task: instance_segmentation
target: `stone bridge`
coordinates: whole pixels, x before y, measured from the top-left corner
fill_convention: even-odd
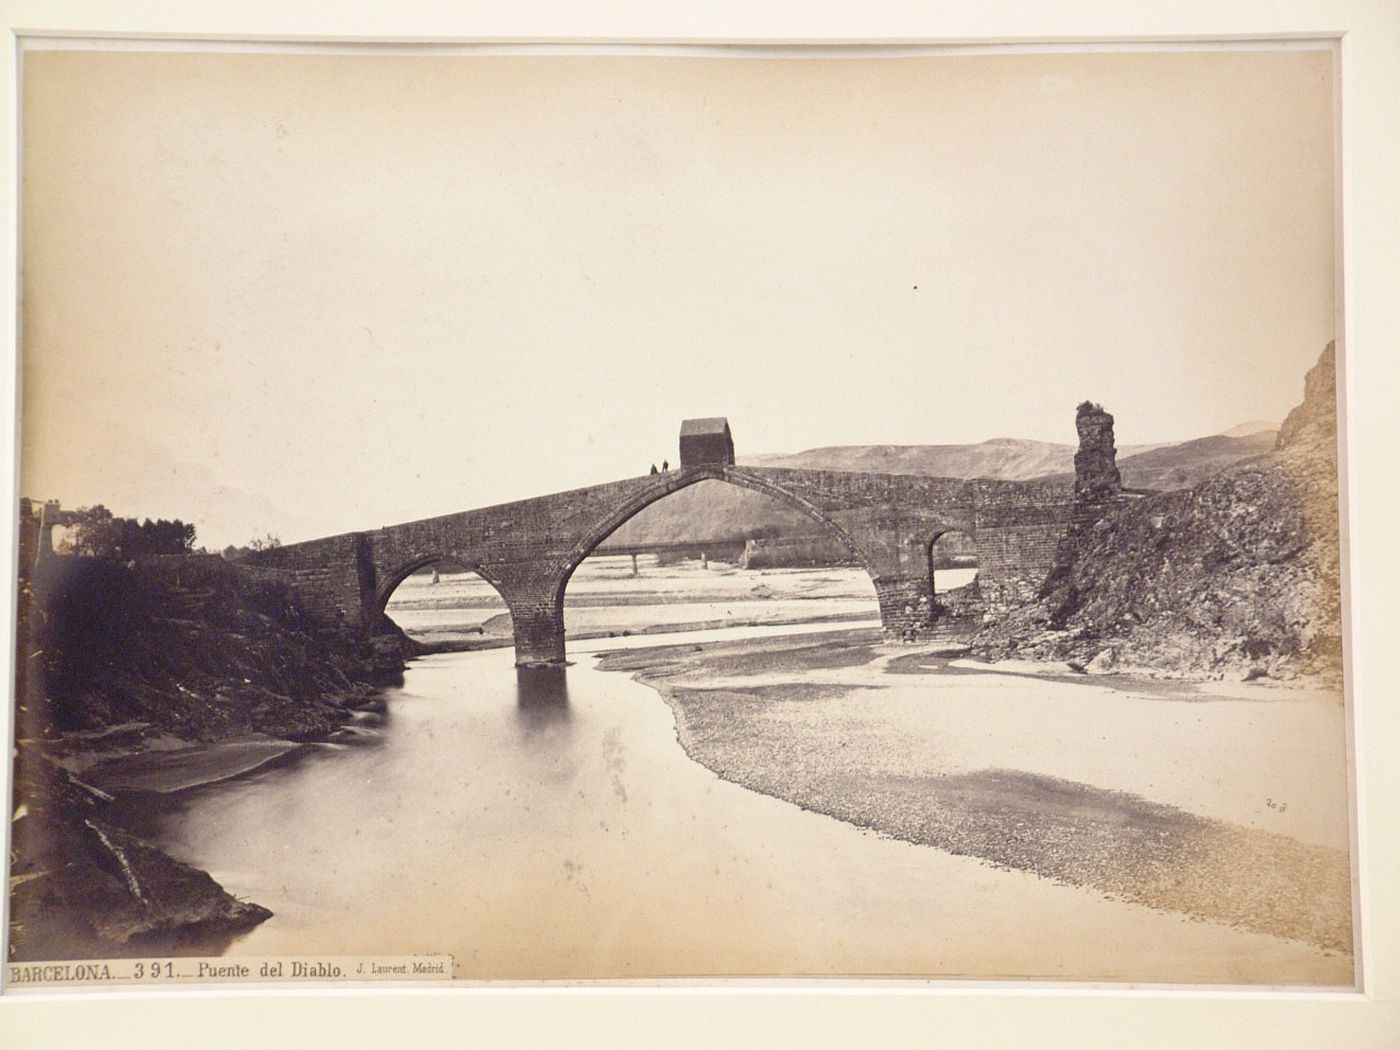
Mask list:
[[[978,597],[989,611],[1010,608],[1033,597],[1053,565],[1058,545],[1072,522],[1098,516],[1119,500],[1118,473],[1113,463],[1112,417],[1093,406],[1107,421],[1105,450],[1104,426],[1086,426],[1085,405],[1080,412],[1081,448],[1076,460],[1076,480],[1023,482],[741,466],[734,463],[732,448],[687,453],[684,427],[680,469],[444,516],[274,548],[250,555],[246,563],[287,577],[300,608],[313,625],[368,639],[385,628],[383,614],[392,592],[409,574],[438,561],[454,562],[482,576],[501,594],[512,616],[517,665],[557,664],[565,660],[564,593],[573,571],[608,535],[641,510],[681,489],[709,479],[773,496],[823,525],[868,573],[876,590],[883,629],[898,636],[926,633],[936,618],[930,548],[943,533],[958,529],[972,537],[978,553]]]

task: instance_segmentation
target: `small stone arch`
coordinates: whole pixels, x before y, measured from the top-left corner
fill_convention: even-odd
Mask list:
[[[372,606],[373,622],[377,624],[385,616],[388,603],[396,589],[410,576],[427,566],[440,563],[450,563],[476,575],[489,584],[509,609],[509,603],[498,582],[489,575],[476,560],[449,552],[436,552],[417,556],[401,564],[390,573],[385,574],[383,581],[376,586]]]
[[[975,528],[962,524],[950,523],[934,531],[924,547],[927,560],[928,584],[934,620],[954,616],[965,616],[973,612],[980,598],[980,591],[976,585],[981,573],[981,560],[978,549],[978,538]],[[941,568],[936,563],[941,559],[936,549],[943,540],[954,536],[965,536],[978,565],[978,572],[972,581],[953,588],[939,585],[938,576],[939,571],[948,571],[948,565]],[[951,601],[943,596],[951,594],[958,595],[957,599]]]

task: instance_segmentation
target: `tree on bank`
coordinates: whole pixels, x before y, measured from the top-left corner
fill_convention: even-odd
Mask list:
[[[279,537],[269,532],[261,536],[255,537],[242,547],[231,544],[223,549],[222,554],[225,560],[237,560],[250,553],[268,550],[282,546],[282,542]]]
[[[97,505],[72,512],[66,535],[58,547],[58,553],[122,561],[144,556],[190,553],[194,549],[195,526],[178,520],[118,518],[104,506]]]

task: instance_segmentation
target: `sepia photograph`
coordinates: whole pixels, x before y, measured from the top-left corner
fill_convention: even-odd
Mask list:
[[[1325,43],[908,53],[558,53],[91,45],[58,39],[20,54],[20,295],[12,785],[4,990],[297,982],[645,982],[764,978],[1355,990],[1360,973],[1347,560],[1336,47]]]

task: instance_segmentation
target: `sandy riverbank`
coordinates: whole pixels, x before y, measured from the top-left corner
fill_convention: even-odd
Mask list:
[[[817,636],[641,649],[605,654],[600,667],[632,673],[662,693],[674,712],[679,739],[689,755],[727,780],[891,837],[1031,874],[1109,898],[1277,938],[1315,953],[1310,980],[1350,984],[1352,942],[1343,708],[1336,693],[1249,684],[1205,689],[1178,683],[1013,673],[940,654],[935,646],[882,645],[877,631],[848,631]]]

